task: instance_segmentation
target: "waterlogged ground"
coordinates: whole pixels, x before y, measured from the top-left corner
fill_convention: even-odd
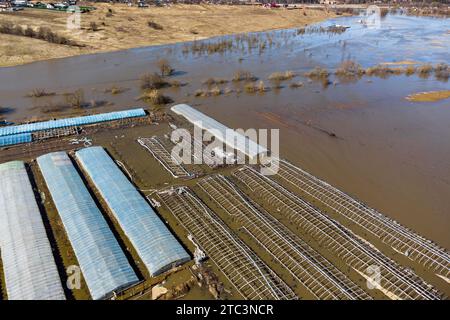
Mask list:
[[[450,90],[450,83],[437,80],[432,74],[427,78],[416,76],[394,75],[385,79],[365,76],[358,80],[346,81],[331,77],[331,84],[325,87],[321,82],[309,81],[301,75],[319,65],[333,72],[343,60],[352,59],[367,67],[383,63],[450,63],[450,20],[422,17],[388,16],[381,20],[378,28],[366,28],[359,22],[361,16],[340,18],[322,23],[325,27],[335,23],[352,26],[346,32],[339,34],[309,32],[303,33],[295,29],[253,34],[249,37],[235,36],[207,40],[206,43],[217,43],[225,39],[233,42],[229,49],[222,53],[199,53],[200,42],[137,49],[34,63],[22,66],[0,69],[0,106],[12,109],[5,116],[8,120],[19,121],[35,118],[58,117],[80,112],[71,110],[51,114],[42,112],[65,102],[61,93],[83,89],[85,100],[96,106],[82,112],[100,112],[147,105],[135,99],[140,95],[139,78],[143,73],[156,71],[156,60],[167,58],[177,71],[171,78],[187,84],[181,87],[164,89],[164,93],[172,98],[176,103],[187,102],[231,127],[238,128],[279,128],[281,156],[286,158],[444,246],[450,248],[448,232],[450,228],[450,99],[426,103],[412,103],[404,97],[420,91]],[[212,97],[195,97],[194,92],[203,87],[202,82],[210,77],[231,79],[237,69],[249,70],[272,89],[262,94],[250,94],[243,92],[243,84],[229,83],[219,85],[222,90],[228,89],[233,92]],[[278,90],[267,78],[272,72],[290,70],[300,75],[282,84]],[[43,88],[58,95],[42,98],[28,98],[24,96],[35,88]],[[115,96],[104,91],[114,85],[127,90]],[[291,82],[303,82],[303,86],[295,89],[288,87]],[[337,137],[331,137],[327,132],[333,132]]]

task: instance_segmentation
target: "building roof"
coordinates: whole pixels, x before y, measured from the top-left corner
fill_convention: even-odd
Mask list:
[[[191,258],[178,241],[148,203],[130,182],[102,147],[89,147],[76,152],[76,157],[82,167],[86,172],[114,215],[118,223],[134,247],[151,275],[157,275],[173,267],[189,260]]]
[[[0,247],[8,299],[13,300],[64,300],[65,296],[52,251],[43,222],[24,163],[19,161],[0,164]]]
[[[227,127],[221,123],[186,104],[179,104],[172,107],[171,110],[177,114],[181,115],[196,126],[208,132],[221,141],[226,145],[235,149],[251,158],[255,158],[260,154],[269,151],[264,147],[251,140],[247,137]]]
[[[146,116],[145,109],[140,108],[134,109],[100,114],[53,120],[13,126],[0,127],[0,136],[5,136],[23,133],[30,133],[38,131],[61,128],[97,123],[135,117]]]
[[[17,144],[23,143],[27,143],[32,142],[32,134],[30,133],[22,133],[20,134],[16,134],[5,136],[0,136],[0,147]]]
[[[115,291],[129,286],[137,282],[138,278],[129,263],[117,240],[114,236],[101,212],[94,201],[71,160],[65,152],[55,152],[38,157],[37,161],[67,234],[78,261],[87,285],[93,299],[101,299],[109,297]]]

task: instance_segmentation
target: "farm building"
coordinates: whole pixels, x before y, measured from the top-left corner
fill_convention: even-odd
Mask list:
[[[190,260],[190,256],[188,254],[151,207],[117,166],[112,159],[102,147],[89,147],[76,152],[77,159],[105,201],[120,226],[136,250],[150,274],[154,276]]]
[[[226,145],[235,149],[252,159],[257,158],[259,154],[265,154],[268,150],[264,147],[251,140],[247,137],[227,127],[221,123],[206,115],[186,104],[179,104],[172,107],[171,110],[175,113],[184,117],[194,125],[206,131],[222,142]]]
[[[89,290],[93,299],[102,299],[110,297],[116,291],[130,286],[139,281],[128,261],[118,242],[77,171],[71,160],[65,152],[55,152],[37,157],[37,162],[47,185],[54,203],[59,214],[70,242],[72,246]]]
[[[55,120],[25,124],[13,126],[0,127],[0,137],[5,136],[24,133],[29,133],[46,130],[62,128],[92,124],[129,118],[146,116],[145,110],[141,108],[134,109],[100,114]]]
[[[5,136],[0,136],[0,147],[24,143],[27,143],[32,142],[32,134],[30,133],[19,133],[21,134],[17,134]]]
[[[0,246],[6,285],[6,290],[9,300],[64,300],[65,296],[52,251],[27,171],[23,162],[18,161],[0,164]]]

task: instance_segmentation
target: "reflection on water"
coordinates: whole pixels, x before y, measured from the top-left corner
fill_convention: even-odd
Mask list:
[[[232,127],[281,128],[281,155],[318,176],[341,188],[444,246],[450,248],[448,233],[450,226],[450,104],[449,100],[423,104],[409,102],[403,98],[414,92],[450,89],[450,84],[436,79],[401,75],[384,79],[365,77],[352,83],[340,83],[338,79],[331,78],[333,84],[325,88],[318,82],[311,82],[300,76],[281,84],[281,89],[260,94],[232,93],[215,97],[197,98],[192,94],[202,86],[202,82],[209,77],[231,78],[236,69],[248,69],[268,85],[274,87],[267,78],[272,72],[290,70],[301,74],[318,65],[333,70],[344,60],[353,59],[366,67],[384,62],[415,61],[421,63],[450,63],[450,24],[448,19],[388,15],[381,21],[380,28],[366,28],[359,21],[361,17],[345,17],[324,22],[318,25],[326,27],[335,23],[352,27],[342,34],[322,33],[301,33],[296,29],[256,33],[249,36],[230,36],[207,40],[206,43],[233,42],[227,50],[215,49],[217,53],[206,54],[186,49],[198,44],[189,43],[136,49],[35,63],[23,66],[0,69],[0,106],[14,108],[15,112],[6,115],[6,119],[17,120],[42,115],[43,107],[61,103],[62,95],[36,99],[25,98],[26,93],[37,87],[60,93],[82,89],[87,100],[107,102],[96,107],[97,112],[146,105],[136,99],[139,95],[139,78],[143,73],[156,71],[155,61],[163,57],[168,59],[177,71],[173,78],[188,84],[179,88],[165,89],[165,93],[177,102],[187,102]],[[114,85],[128,89],[121,94],[113,95],[104,91]],[[305,83],[303,87],[293,89],[288,86],[292,81]],[[220,86],[235,89],[243,86],[229,83]],[[339,139],[331,137],[319,129],[335,133]]]

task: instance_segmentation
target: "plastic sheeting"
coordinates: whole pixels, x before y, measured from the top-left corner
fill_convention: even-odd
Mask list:
[[[115,291],[129,286],[139,280],[113,234],[69,157],[65,152],[55,152],[37,158],[38,164],[52,197],[76,256],[90,292],[93,299],[100,299],[109,297]]]
[[[175,266],[190,260],[190,257],[147,202],[130,182],[102,147],[89,147],[76,152],[76,157],[83,168],[87,173],[111,210],[120,226],[131,242],[151,275],[155,276]]]
[[[266,148],[256,143],[245,136],[229,128],[212,118],[185,104],[179,104],[172,107],[171,110],[175,113],[181,115],[196,126],[210,133],[223,143],[235,149],[251,158],[256,158],[259,154],[268,152]]]
[[[0,164],[0,245],[8,299],[13,300],[64,300],[65,296],[52,251],[26,169],[23,162],[18,161]]]
[[[23,133],[30,133],[38,131],[61,128],[91,124],[128,118],[146,116],[145,109],[139,108],[129,110],[114,112],[85,116],[70,118],[25,124],[14,126],[0,127],[0,136],[5,136]]]
[[[23,143],[27,143],[32,142],[32,134],[28,133],[23,133],[21,134],[17,134],[5,136],[0,136],[0,147],[17,144]]]

